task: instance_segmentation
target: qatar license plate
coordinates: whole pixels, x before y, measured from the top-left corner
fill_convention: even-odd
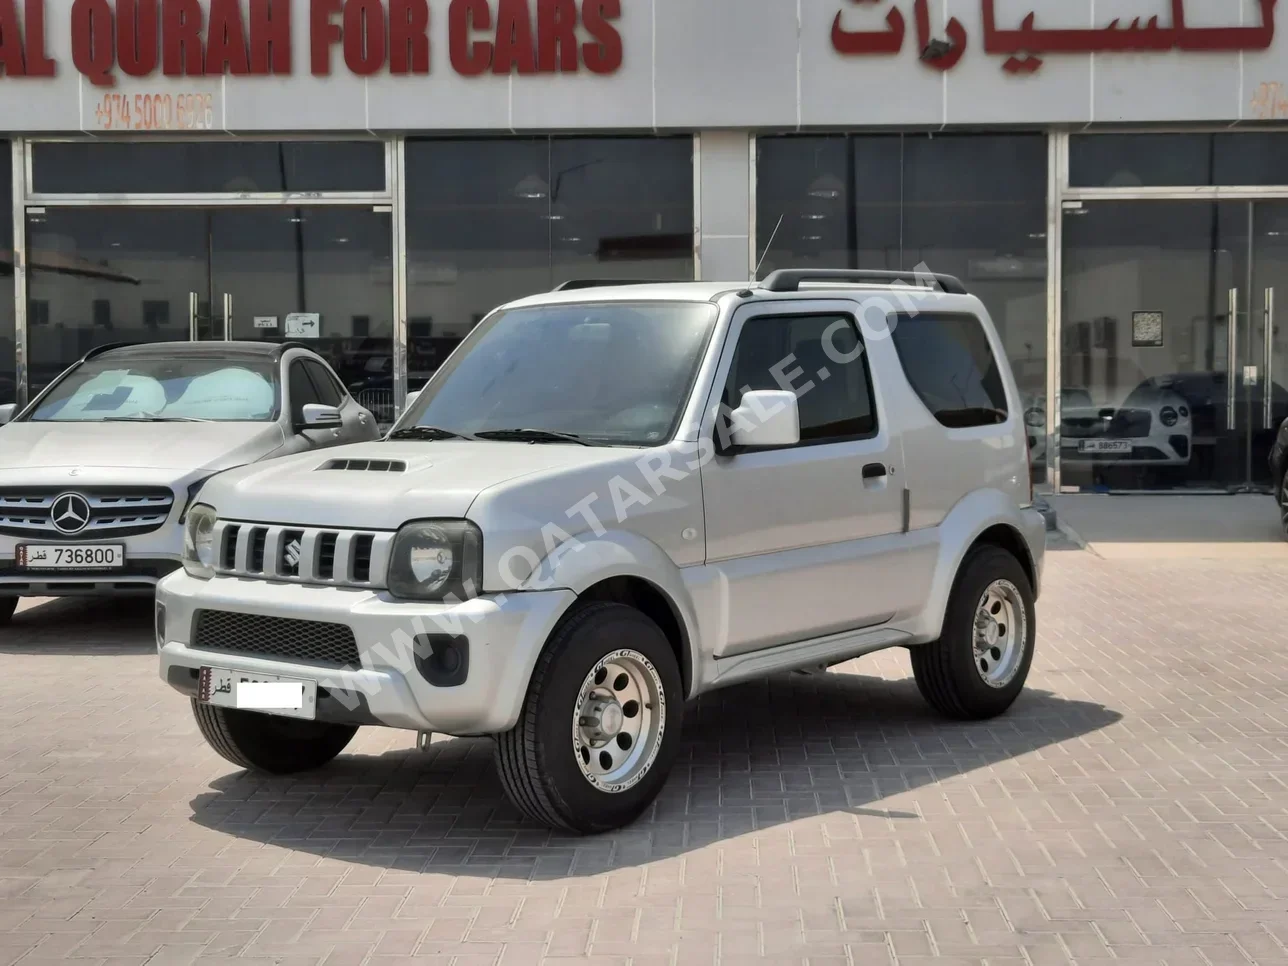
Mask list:
[[[1082,440],[1080,444],[1080,451],[1084,453],[1105,454],[1132,454],[1134,445],[1128,440]]]
[[[92,571],[119,569],[125,565],[125,545],[90,545],[26,544],[17,546],[16,560],[17,568],[27,570]]]
[[[200,671],[197,697],[200,702],[222,707],[256,711],[311,720],[316,718],[317,682],[273,675],[257,674],[214,667],[202,667]]]

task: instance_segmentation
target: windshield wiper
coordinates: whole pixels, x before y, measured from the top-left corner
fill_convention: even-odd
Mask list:
[[[470,440],[476,438],[467,434],[432,426],[416,426],[402,428],[391,432],[387,438],[391,440],[416,440],[427,441],[453,439],[461,439]]]
[[[477,433],[475,438],[488,440],[509,441],[537,443],[544,443],[567,442],[585,446],[592,446],[593,444],[574,434],[538,429],[509,429],[505,430],[486,431]]]
[[[212,422],[213,420],[198,417],[180,416],[166,416],[142,414],[133,416],[111,416],[103,417],[102,421],[107,422],[111,421],[128,422],[195,422],[199,423]]]

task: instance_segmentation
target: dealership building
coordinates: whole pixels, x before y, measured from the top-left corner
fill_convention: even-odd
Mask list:
[[[1052,487],[1213,490],[1267,487],[1268,442],[1288,411],[1288,24],[1277,0],[0,0],[0,183],[9,185],[13,217],[0,219],[0,402],[25,402],[88,349],[104,343],[228,339],[306,339],[331,361],[358,399],[388,420],[493,306],[577,278],[746,280],[785,267],[924,269],[959,276],[993,314],[1024,398],[1036,479]]]

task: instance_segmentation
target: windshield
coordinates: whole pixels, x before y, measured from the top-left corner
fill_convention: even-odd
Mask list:
[[[466,435],[524,429],[571,435],[595,444],[656,445],[672,437],[718,314],[711,303],[652,302],[553,305],[499,312],[478,327],[423,391],[397,428],[428,427]]]
[[[268,359],[231,361],[217,358],[175,358],[135,359],[126,364],[107,356],[84,363],[56,382],[29,417],[33,421],[60,421],[157,420],[270,421],[278,416],[277,365]]]

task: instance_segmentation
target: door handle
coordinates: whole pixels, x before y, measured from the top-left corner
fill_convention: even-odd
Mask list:
[[[1235,430],[1237,421],[1236,415],[1237,393],[1239,375],[1236,370],[1238,360],[1237,343],[1239,290],[1233,287],[1229,292],[1229,304],[1227,330],[1227,429],[1231,431]]]
[[[189,299],[190,341],[197,341],[198,337],[198,294],[195,292],[189,292]]]
[[[877,479],[886,477],[888,472],[886,466],[882,463],[869,463],[864,466],[862,470],[862,478],[865,480]]]
[[[232,309],[232,297],[230,293],[223,294],[223,305],[224,309],[223,320],[223,340],[228,341],[231,337]]]

